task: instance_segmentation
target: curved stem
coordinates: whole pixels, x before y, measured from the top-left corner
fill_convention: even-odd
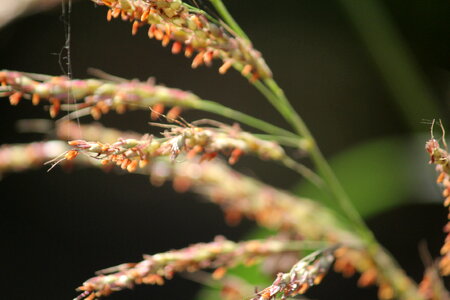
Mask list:
[[[313,161],[335,198],[337,199],[340,209],[351,223],[355,226],[355,230],[364,241],[367,248],[371,256],[377,264],[380,271],[393,287],[397,295],[403,299],[423,299],[415,285],[404,273],[392,258],[388,252],[381,247],[374,237],[371,231],[367,227],[362,218],[353,205],[345,191],[331,168],[321,152],[314,138],[306,125],[299,115],[296,113],[283,91],[271,77],[262,81],[250,81],[267,99],[296,131],[296,133],[306,140],[309,152]],[[231,17],[226,9],[222,9],[220,12],[223,18],[227,21],[227,15]],[[215,2],[222,4],[221,0],[209,0]],[[230,27],[237,27],[233,23],[229,23]],[[239,70],[239,66],[235,65],[234,67]],[[242,30],[237,26],[240,31]]]
[[[248,41],[250,40],[243,30],[241,28],[237,23],[232,16],[228,11],[228,10],[225,6],[221,0],[210,0],[211,3],[223,19],[227,24],[236,34],[242,38],[243,38]]]
[[[233,120],[259,130],[272,136],[276,136],[285,143],[289,143],[289,146],[304,149],[307,144],[303,139],[294,133],[252,116],[235,110],[213,101],[207,100],[194,100],[190,99],[176,104],[181,107],[210,112]],[[61,118],[60,120],[64,120],[78,118],[90,114],[90,107],[80,109],[76,110]],[[141,103],[126,103],[128,106],[141,109],[146,109],[152,104],[144,101]],[[66,104],[61,106],[63,110],[71,110],[76,109],[72,106]]]
[[[295,111],[282,90],[273,79],[267,79],[263,82],[267,83],[267,87],[260,82],[254,84],[259,89],[264,91],[264,95],[270,95],[271,99],[269,100],[275,107],[287,120],[291,124],[298,134],[302,136],[308,142],[310,155],[318,170],[322,175],[330,190],[338,202],[341,209],[352,223],[358,226],[361,231],[367,237],[371,236],[370,230],[368,230],[362,218],[355,208],[352,204],[348,196],[321,152],[314,138],[306,125],[299,115]]]
[[[186,107],[209,112],[214,113],[239,122],[260,130],[269,134],[282,136],[294,138],[299,141],[299,136],[289,131],[276,126],[262,120],[232,109],[216,102],[207,100],[195,100],[184,103]],[[302,142],[298,142],[297,146],[301,145]]]
[[[304,177],[319,188],[324,188],[324,180],[313,171],[304,165],[299,163],[288,156],[286,156],[280,161],[284,164],[283,165],[292,170],[296,172]]]

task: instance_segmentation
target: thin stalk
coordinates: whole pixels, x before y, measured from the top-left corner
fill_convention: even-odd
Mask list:
[[[227,24],[236,34],[242,38],[243,38],[248,41],[251,41],[229,12],[221,0],[210,0],[211,4],[212,4],[219,14]]]
[[[281,160],[282,164],[288,168],[296,172],[304,177],[319,188],[324,188],[324,182],[320,176],[319,176],[313,171],[304,165],[299,163],[288,156],[287,156]]]
[[[416,286],[406,275],[387,251],[381,247],[374,237],[371,231],[367,227],[362,218],[354,207],[345,191],[318,147],[316,142],[305,123],[295,111],[282,90],[273,79],[265,79],[264,84],[259,81],[251,82],[267,99],[291,125],[300,136],[309,142],[309,152],[314,163],[331,191],[337,200],[341,210],[351,222],[356,226],[355,230],[364,241],[368,250],[378,267],[378,268],[393,287],[397,295],[404,299],[421,299],[423,298],[418,291]],[[225,20],[232,18],[226,9],[221,9],[219,12]],[[220,0],[209,0],[212,2],[223,4]],[[230,24],[231,28],[237,26]],[[237,27],[241,31],[242,31],[238,25]]]
[[[292,146],[292,141],[294,141],[295,147],[307,151],[310,145],[307,139],[302,138],[288,131],[286,131],[271,124],[227,107],[215,102],[206,100],[200,100],[197,102],[191,101],[188,103],[198,103],[198,106],[190,106],[193,108],[200,110],[211,112],[233,119],[238,120],[240,122],[261,130],[289,141]],[[281,162],[285,166],[301,175],[319,188],[324,186],[324,183],[321,177],[317,175],[314,171],[286,156]],[[289,137],[285,135],[289,133]]]
[[[300,145],[299,147],[299,137],[292,137],[275,135],[260,133],[254,133],[253,135],[264,140],[276,141],[279,144],[283,146],[295,148],[299,149],[307,149],[308,145],[307,141],[305,139],[301,138]]]
[[[354,207],[345,191],[318,147],[316,142],[305,123],[292,106],[282,90],[272,78],[267,78],[262,82],[258,80],[254,81],[250,80],[251,84],[263,94],[270,103],[285,119],[295,130],[297,134],[303,138],[304,142],[306,141],[306,149],[309,153],[323,179],[327,184],[330,191],[338,203],[340,208],[350,221],[359,228],[363,236],[370,238],[372,236],[370,231],[365,224],[362,218]],[[221,0],[210,0],[216,8],[224,20],[228,20],[232,17],[223,4]],[[228,24],[232,28],[236,27],[243,32],[243,31],[235,22]],[[239,71],[242,69],[242,65],[237,64],[232,65]],[[216,7],[215,3],[220,7]],[[246,76],[247,80],[250,77]]]
[[[258,89],[277,110],[299,134],[301,126],[304,126],[298,116],[293,109],[289,108],[290,106],[289,102],[285,103],[285,98],[281,98],[265,85],[260,81],[255,81],[250,83],[252,83],[256,89]]]
[[[193,101],[185,102],[186,107],[209,112],[217,114],[227,118],[235,120],[239,122],[260,130],[264,132],[272,135],[276,135],[298,139],[297,140],[299,144],[296,146],[299,146],[301,141],[299,136],[289,131],[276,126],[262,120],[232,109],[216,102],[208,100],[195,100]]]
[[[264,80],[273,98],[277,100],[276,110],[280,105],[282,110],[280,112],[294,128],[296,132],[309,142],[309,152],[311,157],[323,179],[327,184],[329,189],[336,199],[341,209],[351,222],[358,226],[363,235],[367,237],[371,236],[370,230],[368,230],[362,218],[355,208],[352,204],[348,196],[334,173],[318,147],[314,138],[306,125],[299,115],[297,114],[285,95],[283,91],[273,79]]]
[[[235,110],[213,101],[207,100],[190,100],[180,103],[185,108],[189,108],[213,113],[236,121],[266,133],[272,136],[276,136],[285,143],[289,143],[289,146],[305,149],[307,143],[300,137],[294,133],[257,118]],[[64,110],[75,110],[59,120],[61,121],[78,118],[83,116],[90,115],[90,107],[83,108],[77,110],[71,105],[64,104],[60,107]],[[131,107],[142,109],[147,109],[148,105],[144,104],[130,103],[126,103]]]

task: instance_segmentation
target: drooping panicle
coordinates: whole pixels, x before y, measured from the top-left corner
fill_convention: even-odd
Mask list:
[[[80,139],[68,141],[72,149],[65,154],[66,160],[71,160],[77,157],[78,152],[82,152],[96,159],[100,159],[105,164],[114,163],[131,172],[135,171],[138,166],[143,167],[147,165],[148,161],[156,157],[167,156],[173,160],[183,153],[189,160],[199,155],[202,160],[211,160],[220,153],[229,156],[229,162],[234,165],[240,157],[246,153],[254,154],[263,159],[279,160],[286,156],[283,148],[274,142],[260,139],[249,133],[234,127],[223,125],[219,128],[213,127],[199,127],[188,124],[188,126],[169,125],[169,129],[163,132],[163,138],[157,138],[147,135],[137,138],[126,138],[119,137],[114,143],[91,142]],[[71,123],[63,123],[62,127],[67,129],[57,131],[63,134],[69,130],[73,132],[80,132],[77,136],[81,136],[81,129],[76,126],[70,126]]]
[[[73,80],[63,76],[55,77],[23,73],[14,71],[2,70],[0,74],[0,96],[9,96],[11,104],[17,105],[21,99],[31,100],[36,105],[44,100],[50,103],[50,115],[55,118],[60,110],[71,111],[79,111],[87,108],[95,120],[112,110],[122,114],[128,109],[147,108],[158,106],[162,107],[160,113],[164,112],[164,106],[177,107],[177,115],[181,112],[181,107],[188,108],[192,106],[192,102],[200,100],[197,96],[189,92],[154,84],[152,80],[144,82],[134,80],[117,82],[97,79]],[[33,77],[39,77],[39,81]]]
[[[244,75],[248,76],[253,80],[270,78],[272,73],[259,52],[254,49],[250,41],[237,36],[220,22],[214,20],[204,12],[199,9],[193,9],[180,0],[92,0],[95,4],[108,6],[107,19],[122,17],[122,19],[132,22],[132,34],[136,35],[139,27],[149,24],[148,37],[160,40],[163,46],[167,46],[173,40],[172,53],[180,53],[183,46],[185,55],[189,57],[197,52],[192,63],[193,69],[203,64],[210,65],[214,57],[222,60],[223,64],[219,71],[222,75],[232,65],[242,68]]]
[[[227,268],[231,268],[239,264],[253,264],[268,256],[303,249],[304,246],[302,241],[295,241],[271,239],[263,240],[254,240],[238,243],[227,240],[222,237],[218,237],[212,242],[195,244],[183,249],[170,251],[153,255],[144,255],[144,260],[138,263],[128,263],[96,272],[98,275],[86,281],[78,290],[83,291],[83,294],[90,296],[94,299],[108,295],[113,292],[131,288],[137,284],[147,284],[160,285],[164,284],[165,280],[170,280],[176,273],[183,272],[193,272],[203,269],[215,269],[211,276],[215,279],[220,279],[225,273]]]

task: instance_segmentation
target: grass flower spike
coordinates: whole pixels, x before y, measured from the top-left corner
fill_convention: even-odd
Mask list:
[[[108,6],[107,20],[120,17],[124,20],[132,22],[132,35],[136,34],[139,27],[149,24],[148,36],[161,41],[163,46],[167,46],[172,41],[172,53],[176,54],[183,51],[187,57],[194,56],[191,67],[195,68],[203,64],[210,65],[214,58],[220,58],[224,64],[218,69],[221,74],[225,73],[233,65],[238,65],[242,70],[243,75],[249,76],[255,80],[259,78],[270,78],[272,74],[259,52],[254,49],[249,41],[237,36],[227,29],[219,22],[213,19],[201,10],[192,8],[180,0],[136,0],[91,0],[96,4]]]
[[[438,173],[437,183],[442,185],[444,188],[442,194],[445,199],[444,202],[444,206],[450,208],[450,156],[448,152],[447,145],[443,137],[442,141],[444,149],[442,148],[438,140],[433,137],[428,141],[426,143],[425,148],[430,156],[429,164],[436,164],[436,170]],[[446,276],[450,275],[450,212],[449,215],[449,222],[445,225],[444,230],[447,234],[444,244],[441,249],[441,253],[442,257],[439,263],[440,271],[442,275]],[[441,127],[444,133],[443,127],[441,123]]]
[[[252,300],[261,300],[286,299],[290,297],[293,297],[299,294],[304,294],[310,287],[320,283],[330,267],[334,260],[331,248],[326,250],[320,250],[313,253],[304,258],[294,265],[289,273],[282,273],[278,274],[276,279],[271,286],[266,288],[258,293]]]
[[[271,273],[274,278],[272,285],[248,295],[247,299],[260,300],[288,299],[303,294],[320,283],[331,267],[347,278],[359,273],[358,287],[377,285],[380,300],[447,300],[448,296],[438,275],[450,275],[450,218],[444,229],[447,235],[439,260],[428,264],[424,279],[419,286],[408,276],[391,255],[378,241],[353,203],[319,148],[315,138],[273,77],[270,68],[220,0],[208,0],[187,2],[180,0],[90,0],[95,4],[107,7],[107,21],[118,18],[131,23],[131,34],[136,35],[141,27],[145,27],[148,37],[159,40],[164,47],[170,46],[172,53],[192,57],[192,68],[212,65],[215,60],[220,60],[219,74],[225,74],[230,67],[239,71],[263,95],[292,129],[283,129],[271,123],[198,96],[191,92],[156,84],[152,78],[146,81],[124,79],[95,70],[98,79],[72,79],[70,52],[70,21],[65,19],[66,34],[67,76],[52,76],[6,70],[0,70],[0,97],[8,97],[11,105],[16,106],[25,99],[33,104],[48,103],[50,117],[55,118],[63,111],[67,113],[53,127],[40,120],[22,122],[21,126],[43,135],[47,141],[25,144],[1,145],[0,150],[0,174],[22,171],[48,162],[53,165],[93,167],[148,176],[151,184],[158,187],[169,181],[176,192],[194,192],[222,209],[225,221],[234,226],[246,217],[257,225],[276,232],[276,238],[234,242],[219,236],[213,242],[195,244],[185,248],[145,256],[141,262],[123,264],[102,270],[79,286],[77,300],[93,300],[142,284],[162,285],[178,273],[191,273],[206,269],[213,271],[209,279],[221,279],[229,269],[241,264],[246,265],[271,257],[272,262],[289,253],[288,266]],[[283,165],[311,182],[337,203],[321,202],[296,195],[237,172],[232,167],[244,155],[251,155]],[[106,128],[99,124],[83,124],[70,121],[89,114],[96,120],[111,111],[122,114],[134,109],[146,110],[150,126],[161,128],[161,134],[143,134]],[[437,182],[444,186],[445,206],[450,207],[450,156],[444,138],[441,145],[433,136],[426,144],[426,149],[439,174]],[[228,125],[209,118],[188,123],[181,115],[187,109],[209,112],[237,122]],[[223,282],[222,296],[228,300],[237,300],[248,287],[242,277],[237,279],[234,287]],[[317,173],[294,159],[302,155],[310,160]],[[194,280],[206,282],[204,273],[186,275]],[[298,252],[306,248],[315,251],[299,260]],[[55,141],[54,137],[68,142]]]
[[[200,99],[194,94],[177,89],[169,88],[159,85],[155,85],[152,79],[146,82],[132,81],[126,81],[116,82],[96,79],[78,80],[71,80],[66,77],[53,77],[44,75],[28,74],[19,72],[3,70],[0,74],[0,82],[4,85],[0,89],[0,95],[10,97],[11,104],[17,105],[22,98],[30,99],[36,106],[42,99],[51,103],[50,113],[54,118],[61,109],[73,111],[88,108],[94,119],[99,119],[101,115],[113,110],[123,114],[128,109],[155,107],[162,113],[165,106],[175,107],[186,106],[183,102],[190,103]],[[178,114],[171,113],[172,117],[176,118]],[[80,99],[84,102],[79,103]],[[175,109],[179,112],[179,108]]]
[[[163,285],[165,280],[170,279],[177,273],[184,272],[193,272],[203,269],[214,269],[213,278],[220,279],[225,273],[227,268],[231,268],[239,264],[253,264],[262,259],[271,255],[285,252],[298,251],[310,246],[308,242],[296,241],[283,241],[274,239],[270,239],[263,241],[255,240],[237,243],[227,240],[222,237],[217,237],[214,242],[196,244],[184,249],[171,251],[152,255],[145,255],[144,260],[138,263],[123,264],[118,266],[99,271],[97,276],[86,281],[79,289],[84,292],[77,299],[96,299],[102,296],[107,296],[113,292],[131,288],[137,284],[150,284]],[[321,245],[312,243],[312,246]]]

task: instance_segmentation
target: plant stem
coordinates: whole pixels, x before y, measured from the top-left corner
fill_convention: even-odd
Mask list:
[[[282,90],[272,78],[267,78],[262,81],[257,80],[255,81],[249,80],[267,99],[295,130],[297,134],[306,139],[307,149],[319,172],[323,177],[323,179],[327,184],[331,192],[338,202],[339,207],[351,222],[359,228],[363,235],[371,239],[372,234],[365,224],[362,218],[354,207],[345,191],[318,147],[316,142],[305,123],[296,112]],[[210,0],[221,16],[231,28],[241,35],[246,37],[244,32],[234,20],[226,8],[221,0]],[[243,67],[235,63],[234,67],[239,70]]]
[[[324,182],[320,176],[319,176],[313,171],[302,164],[299,163],[288,156],[282,159],[282,161],[283,165],[292,170],[300,174],[308,180],[319,188],[324,188]]]
[[[275,126],[271,124],[227,107],[215,102],[206,100],[200,100],[196,101],[191,101],[189,106],[196,109],[215,113],[225,117],[237,120],[240,122],[261,130],[268,133],[290,142],[291,146],[308,151],[310,144],[307,139],[302,138],[290,132]],[[286,156],[281,162],[287,167],[301,175],[312,183],[318,187],[323,187],[324,185],[323,179],[310,169],[303,165],[295,161],[286,155]]]
[[[268,87],[266,87],[260,82],[254,85],[259,89],[264,91],[264,95],[271,95],[269,100],[275,107],[304,139],[308,141],[309,146],[308,150],[319,172],[328,186],[331,192],[337,200],[340,207],[350,221],[356,225],[361,229],[365,236],[371,236],[370,232],[367,228],[362,218],[352,204],[348,196],[343,188],[326,160],[318,147],[316,142],[305,123],[295,111],[282,90],[273,79],[267,79],[264,81]]]
[[[221,0],[210,0],[210,1],[214,7],[226,23],[238,36],[248,41],[251,41],[245,33],[237,23],[227,9]]]
[[[423,299],[414,283],[408,277],[398,265],[388,252],[378,243],[370,230],[366,225],[362,218],[353,205],[345,191],[331,168],[321,152],[314,138],[306,125],[302,119],[296,112],[285,95],[283,91],[271,77],[262,81],[250,81],[267,99],[290,124],[300,136],[306,140],[308,145],[308,149],[312,159],[323,179],[338,202],[340,209],[351,223],[355,226],[355,231],[362,239],[368,252],[378,266],[378,270],[394,289],[395,295],[402,299]],[[218,9],[224,20],[229,20],[231,17],[226,9]],[[242,30],[234,21],[228,25],[233,28],[238,28],[241,32]],[[212,3],[217,2],[223,6],[222,0],[210,0]],[[234,66],[239,70],[239,66]]]
[[[260,133],[253,133],[253,135],[264,140],[276,141],[278,143],[283,146],[295,148],[299,149],[306,149],[308,148],[307,144],[308,145],[307,141],[302,138],[301,139],[299,147],[299,138],[298,136],[294,137],[289,136],[283,136],[275,135]]]
[[[260,130],[266,133],[273,135],[277,135],[285,137],[295,138],[298,142],[300,138],[299,136],[289,131],[276,126],[262,120],[232,109],[216,102],[207,100],[191,100],[183,103],[187,107],[195,109],[209,112],[213,113],[235,120],[239,122]]]

